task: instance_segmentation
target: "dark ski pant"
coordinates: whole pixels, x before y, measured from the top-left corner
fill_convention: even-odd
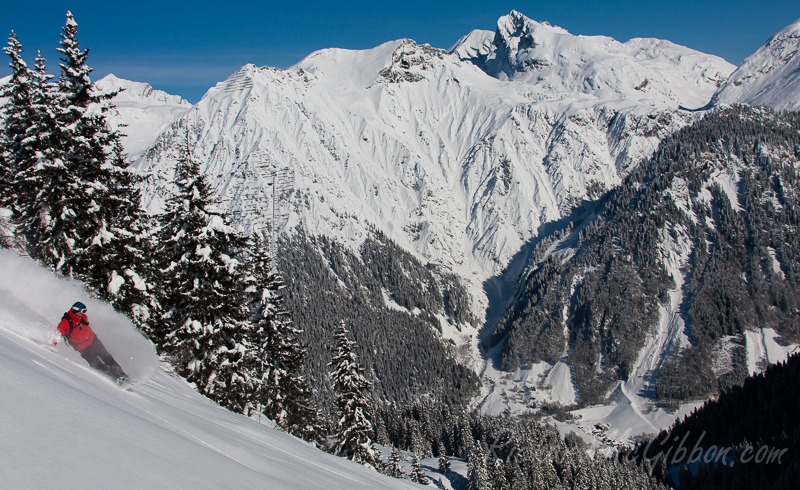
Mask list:
[[[83,350],[78,352],[88,363],[91,367],[105,374],[115,380],[121,377],[128,377],[106,349],[100,340],[96,336],[90,346]]]

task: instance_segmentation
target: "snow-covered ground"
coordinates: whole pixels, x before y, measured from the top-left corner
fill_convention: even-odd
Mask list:
[[[417,488],[412,483],[383,476],[356,463],[324,453],[310,445],[272,427],[269,419],[255,420],[227,411],[197,393],[184,381],[158,368],[155,352],[126,319],[100,303],[88,300],[78,284],[56,277],[8,251],[0,250],[0,385],[3,393],[0,399],[0,446],[3,452],[0,462],[1,488],[18,489],[148,488],[153,489],[330,489]],[[76,300],[87,302],[89,319],[107,347],[136,382],[132,392],[125,391],[88,367],[70,348],[60,344],[54,351],[50,346],[60,314]],[[424,461],[431,471],[436,462]]]

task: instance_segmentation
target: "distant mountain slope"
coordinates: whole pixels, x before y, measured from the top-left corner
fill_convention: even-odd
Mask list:
[[[110,74],[94,83],[95,88],[102,93],[110,93],[117,90],[124,90],[111,100],[117,109],[109,113],[108,119],[112,125],[125,124],[119,130],[125,135],[122,140],[123,145],[130,161],[134,160],[153,144],[160,133],[174,121],[184,115],[191,107],[190,103],[178,96],[168,94],[162,91],[153,89],[149,84],[121,79]]]
[[[464,406],[477,392],[479,381],[472,367],[476,360],[471,358],[469,346],[474,335],[468,295],[457,276],[423,263],[378,232],[371,233],[356,253],[334,240],[323,236],[309,236],[302,231],[281,239],[277,266],[286,278],[286,304],[294,313],[293,320],[304,329],[301,339],[308,344],[308,356],[304,371],[314,383],[320,401],[326,404],[335,398],[327,376],[334,347],[333,326],[344,320],[358,346],[358,356],[368,372],[377,399],[404,402],[430,396],[451,406]]]
[[[721,58],[705,54],[664,40],[638,38],[622,43],[606,36],[576,36],[559,27],[534,21],[513,10],[509,15],[499,18],[493,38],[487,31],[475,31],[461,40],[450,50],[462,59],[471,61],[494,77],[506,80],[523,81],[551,94],[581,93],[602,99],[621,98],[632,100],[653,100],[693,108],[705,105],[718,86],[736,68]]]
[[[292,225],[299,221],[308,231],[334,237],[356,249],[364,238],[367,222],[422,259],[448,267],[467,280],[475,299],[474,312],[479,316],[486,305],[479,282],[500,271],[527,239],[535,236],[540,225],[568,214],[577,203],[618,185],[631,168],[653,151],[660,139],[691,122],[693,116],[676,108],[695,99],[707,102],[715,87],[699,72],[693,72],[695,65],[734,69],[717,58],[673,46],[656,50],[672,53],[685,81],[671,89],[690,98],[685,100],[657,91],[602,91],[590,96],[566,78],[559,91],[525,80],[497,80],[455,54],[401,39],[364,51],[328,49],[314,53],[287,71],[249,65],[212,89],[176,126],[165,131],[150,151],[135,166],[150,177],[146,191],[155,210],[169,190],[174,158],[169,152],[175,140],[189,132],[219,198],[247,229],[263,229],[267,226],[269,168],[286,168],[294,173],[293,194],[284,204]],[[586,57],[606,49],[586,50]],[[554,79],[568,74],[554,71]]]
[[[569,363],[581,403],[604,401],[616,384],[624,381],[623,391],[644,400],[655,398],[668,403],[702,398],[742,381],[749,372],[763,368],[762,361],[785,357],[788,343],[800,341],[800,246],[796,238],[800,225],[800,114],[781,114],[738,106],[714,112],[663,141],[655,155],[631,173],[624,183],[601,200],[591,214],[577,214],[566,228],[541,242],[532,255],[514,304],[486,342],[500,349],[502,369],[512,371],[540,361]]]
[[[774,35],[745,60],[742,64],[719,89],[714,95],[712,105],[742,103],[767,106],[777,110],[800,110],[800,18]]]
[[[377,231],[439,279],[454,273],[467,292],[470,314],[450,315],[439,300],[403,326],[428,324],[454,343],[453,351],[462,353],[459,363],[477,357],[474,325],[484,319],[488,298],[482,283],[503,270],[523,245],[537,235],[542,225],[569,215],[576,206],[618,186],[638,163],[653,152],[661,139],[691,123],[697,116],[677,108],[696,99],[706,102],[715,88],[709,75],[694,66],[733,70],[715,57],[653,41],[646,50],[634,49],[623,57],[634,66],[636,56],[649,60],[673,60],[672,70],[680,73],[680,83],[662,85],[682,94],[677,99],[664,90],[604,90],[587,94],[567,72],[554,71],[553,78],[564,77],[557,91],[526,78],[498,79],[458,55],[402,38],[367,50],[324,49],[286,70],[248,65],[207,92],[201,101],[161,134],[152,147],[137,160],[134,167],[146,177],[145,196],[150,210],[158,210],[171,190],[177,141],[187,138],[222,207],[248,232],[305,234],[314,246],[297,248],[324,258],[335,277],[339,272],[319,236],[347,248],[345,263],[361,268],[363,246]],[[468,375],[453,383],[447,343],[426,341],[413,346],[403,342],[391,352],[413,354],[423,344],[442,351],[427,358],[445,387],[456,386],[446,397],[462,398],[473,382]],[[366,333],[367,322],[398,317],[400,311],[389,300],[369,303],[370,315],[358,315],[364,326],[355,329]],[[618,44],[605,38],[600,42],[557,33],[564,42],[577,42],[587,56],[599,56]],[[310,332],[332,327],[327,309],[324,324],[310,315],[297,314],[298,325]],[[358,295],[347,287],[328,287],[331,300],[346,304]],[[381,386],[387,395],[428,390],[427,380],[421,387]],[[365,335],[365,352],[375,352],[382,343]],[[311,267],[319,257],[295,255],[294,260]],[[375,280],[366,276],[353,281],[369,288]],[[315,304],[315,297],[297,298],[298,305]],[[599,57],[587,70],[605,66]],[[393,369],[375,369],[379,378]],[[424,281],[413,286],[427,292]],[[278,188],[273,197],[273,173]],[[382,364],[382,354],[371,354]],[[432,315],[442,322],[427,322]]]

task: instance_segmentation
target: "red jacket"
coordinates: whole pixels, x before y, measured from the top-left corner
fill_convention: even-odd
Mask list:
[[[58,330],[62,336],[66,338],[70,345],[77,351],[81,351],[89,347],[93,342],[95,335],[89,325],[88,320],[85,314],[77,314],[70,309],[64,316],[58,326]]]

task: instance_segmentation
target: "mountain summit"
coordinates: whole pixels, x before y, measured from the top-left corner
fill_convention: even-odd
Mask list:
[[[800,110],[800,18],[774,35],[751,55],[742,64],[719,89],[714,95],[712,105],[739,103],[768,106],[778,110]]]
[[[603,99],[655,100],[669,102],[674,106],[697,107],[704,105],[719,85],[735,67],[719,57],[705,54],[664,40],[648,38],[635,38],[623,43],[606,36],[577,36],[547,22],[536,22],[515,11],[499,19],[493,38],[488,31],[474,31],[460,40],[451,50],[462,59],[471,61],[492,76],[504,80],[524,81],[548,92],[582,93]]]

